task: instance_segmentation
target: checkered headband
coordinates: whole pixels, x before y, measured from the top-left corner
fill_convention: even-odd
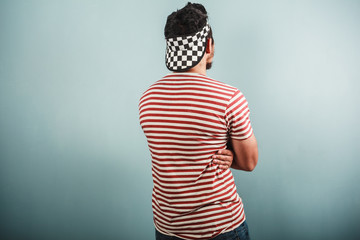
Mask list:
[[[166,49],[166,64],[167,68],[171,71],[186,71],[191,68],[198,64],[201,60],[205,52],[206,46],[206,38],[210,30],[209,24],[207,23],[202,30],[192,35],[169,38],[166,39],[167,48]]]

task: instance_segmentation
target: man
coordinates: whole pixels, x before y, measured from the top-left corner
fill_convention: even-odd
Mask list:
[[[152,199],[153,213],[157,240],[176,239],[249,239],[248,231],[242,201],[237,192],[232,174],[228,167],[241,170],[251,171],[255,168],[258,159],[257,144],[250,122],[248,104],[242,93],[236,88],[207,77],[205,71],[211,67],[214,54],[214,41],[205,8],[200,4],[189,3],[184,7],[168,16],[165,28],[165,36],[167,45],[166,58],[166,66],[172,72],[153,84],[142,96],[139,103],[140,123],[147,138],[152,158],[153,192]],[[225,148],[234,150],[234,160],[231,152]]]

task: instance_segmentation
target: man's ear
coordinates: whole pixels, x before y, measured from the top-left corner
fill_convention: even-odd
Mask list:
[[[211,52],[212,41],[211,38],[207,38],[206,47],[206,53],[210,54]]]

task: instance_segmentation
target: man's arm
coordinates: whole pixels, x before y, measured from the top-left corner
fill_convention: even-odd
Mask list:
[[[234,158],[231,167],[235,169],[247,171],[252,171],[255,167],[257,165],[258,159],[258,151],[257,142],[255,137],[253,133],[252,136],[247,139],[243,140],[230,139],[229,144],[229,149],[232,149],[234,153]]]

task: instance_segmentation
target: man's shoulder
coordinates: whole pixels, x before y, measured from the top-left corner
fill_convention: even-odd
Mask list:
[[[234,91],[238,91],[238,88],[227,83],[226,82],[226,81],[219,80],[212,78],[209,77],[207,78],[217,83],[222,86],[233,90]]]
[[[195,73],[169,73],[159,79],[151,84],[145,92],[141,95],[140,101],[145,98],[148,98],[155,95],[169,95],[171,91],[174,94],[185,94],[185,92],[195,94],[200,94],[204,97],[212,98],[217,99],[222,99],[222,101],[228,101],[240,92],[237,88],[224,82],[215,79],[208,76],[203,75]]]

